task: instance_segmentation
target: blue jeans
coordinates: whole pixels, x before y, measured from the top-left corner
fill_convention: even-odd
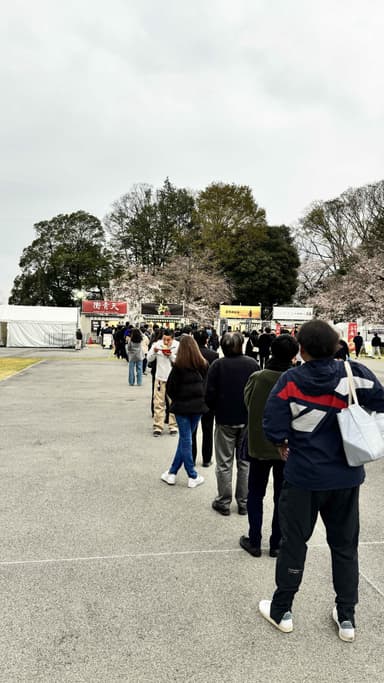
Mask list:
[[[168,473],[176,474],[183,464],[188,476],[193,479],[197,478],[198,474],[194,466],[192,454],[192,434],[197,427],[201,416],[199,415],[175,415],[176,420],[179,430],[179,439],[174,459]]]
[[[129,361],[129,383],[131,386],[135,384],[135,368],[136,370],[137,385],[140,386],[142,383],[142,360],[138,361]]]

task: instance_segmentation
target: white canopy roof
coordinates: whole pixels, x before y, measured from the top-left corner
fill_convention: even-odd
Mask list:
[[[66,323],[72,323],[76,325],[78,320],[78,309],[74,307],[31,306],[0,305],[0,322],[43,322]]]

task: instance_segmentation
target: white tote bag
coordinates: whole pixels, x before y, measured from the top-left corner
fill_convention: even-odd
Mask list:
[[[384,457],[384,439],[377,418],[376,413],[370,413],[360,406],[358,401],[351,368],[349,362],[344,363],[348,380],[349,394],[348,407],[340,411],[337,415],[338,422],[342,438],[347,461],[350,466],[356,467],[379,459]]]

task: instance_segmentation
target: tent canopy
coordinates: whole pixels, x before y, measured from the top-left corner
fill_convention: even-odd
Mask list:
[[[5,322],[45,322],[68,323],[73,323],[77,326],[78,316],[78,309],[74,307],[27,306],[7,305],[0,305],[0,321]]]
[[[6,323],[7,333],[6,345],[10,347],[45,347],[70,348],[74,346],[76,328],[78,324],[78,308],[31,306],[1,305],[0,310],[0,323]]]

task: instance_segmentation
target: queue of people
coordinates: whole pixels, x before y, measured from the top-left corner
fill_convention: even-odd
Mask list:
[[[181,467],[187,473],[187,488],[198,488],[205,480],[196,467],[200,441],[202,468],[209,468],[215,459],[217,492],[211,504],[213,510],[226,518],[233,512],[232,503],[236,505],[238,514],[248,518],[248,531],[239,537],[240,546],[250,557],[259,558],[263,552],[264,501],[271,472],[273,481],[273,504],[267,554],[276,560],[275,589],[271,599],[259,600],[260,615],[282,633],[293,631],[293,601],[302,581],[308,544],[319,514],[324,524],[332,561],[332,573],[335,601],[331,614],[341,641],[352,642],[355,638],[355,610],[358,599],[359,490],[365,478],[364,467],[350,467],[346,460],[336,414],[349,404],[345,362],[350,362],[359,402],[370,411],[384,412],[384,389],[374,374],[357,360],[365,348],[360,331],[353,337],[353,346],[342,339],[334,328],[321,320],[313,320],[292,331],[283,329],[277,337],[270,327],[249,333],[246,343],[240,331],[224,333],[220,341],[212,328],[172,330],[168,327],[119,325],[114,329],[107,326],[97,331],[104,347],[114,348],[114,355],[128,362],[128,384],[141,387],[148,368],[152,379],[151,411],[153,420],[153,437],[160,437],[166,430],[178,439],[170,466],[159,478],[169,486],[175,486]],[[371,340],[373,357],[381,358],[382,340],[376,331]],[[76,348],[82,347],[82,332],[78,329]],[[196,437],[201,424],[201,441]],[[350,360],[353,349],[356,360]]]
[[[214,511],[226,517],[232,513],[233,498],[239,514],[248,517],[248,532],[240,536],[239,542],[242,549],[255,558],[262,556],[263,506],[270,474],[273,478],[273,506],[268,554],[276,560],[276,588],[271,599],[260,600],[259,609],[262,616],[282,633],[293,631],[292,605],[303,576],[307,546],[319,513],[325,526],[331,555],[335,602],[332,614],[340,639],[351,643],[355,637],[355,608],[358,598],[359,489],[364,480],[364,467],[349,467],[346,460],[336,414],[348,404],[348,389],[344,361],[350,362],[358,396],[362,405],[373,411],[384,412],[384,389],[373,373],[365,366],[351,359],[348,346],[333,327],[319,319],[302,324],[295,336],[285,331],[276,338],[268,327],[260,334],[252,332],[246,344],[241,332],[225,333],[220,340],[220,352],[206,328],[193,331],[189,326],[176,334],[169,328],[140,329],[127,325],[123,328],[124,349],[129,366],[128,378],[130,386],[142,384],[144,358],[152,375],[152,398],[153,436],[160,437],[166,429],[178,439],[170,466],[159,478],[169,486],[175,486],[180,468],[187,473],[187,487],[192,489],[204,484],[204,478],[196,468],[198,447],[197,432],[201,423],[202,437],[202,467],[210,467],[215,453],[217,493],[211,504]],[[361,350],[360,339],[355,339],[356,358]]]

